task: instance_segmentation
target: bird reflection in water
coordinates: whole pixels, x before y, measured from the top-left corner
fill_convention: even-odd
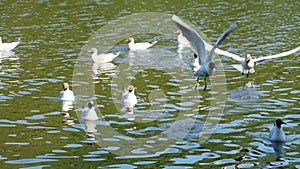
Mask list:
[[[86,106],[82,111],[82,120],[84,127],[84,131],[85,129],[88,140],[95,140],[95,133],[97,132],[96,127],[96,122],[99,118],[96,111],[95,110],[94,103],[93,101],[89,101],[89,102]]]
[[[283,161],[283,159],[282,159],[284,156],[284,148],[285,142],[283,141],[271,141],[271,146],[273,147],[276,157],[276,161]]]

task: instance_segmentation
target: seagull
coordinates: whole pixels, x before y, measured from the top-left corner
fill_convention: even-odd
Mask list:
[[[240,62],[242,63],[240,64],[236,64],[232,66],[242,73],[243,76],[245,73],[248,78],[249,76],[249,74],[255,72],[254,67],[255,63],[261,61],[269,59],[272,59],[287,56],[292,54],[295,53],[300,50],[300,46],[297,47],[291,50],[277,54],[273,55],[256,58],[255,59],[249,54],[246,55],[245,58],[243,58],[235,54],[231,53],[218,49],[216,49],[215,53],[222,55],[230,57]]]
[[[243,76],[245,73],[248,78],[249,76],[249,74],[255,72],[254,67],[255,63],[260,61],[277,58],[287,56],[297,52],[300,50],[300,46],[299,46],[295,48],[294,49],[277,54],[253,59],[250,54],[247,54],[244,58],[239,56],[239,55],[222,50],[218,48],[216,48],[214,52],[217,54],[222,55],[233,58],[234,59],[240,62],[241,62],[241,64],[237,64],[233,65],[231,65],[242,73]],[[179,29],[176,33],[178,34],[177,38],[178,42],[178,48],[182,50],[185,47],[191,47],[191,45],[184,36],[183,36],[181,31]],[[202,40],[204,44],[205,48],[205,50],[210,51],[213,47],[213,46],[206,42],[207,41]]]
[[[89,101],[89,102],[85,108],[82,112],[82,119],[85,120],[90,121],[94,121],[98,120],[98,116],[96,111],[95,110],[94,103],[93,101]]]
[[[93,101],[89,101],[85,108],[82,111],[82,118],[87,137],[88,137],[88,140],[94,140],[95,138],[95,134],[97,131],[96,126],[96,122],[99,118],[96,111],[95,110],[94,103]]]
[[[128,42],[128,49],[131,50],[144,50],[149,48],[158,42],[159,41],[147,42],[136,43],[135,44],[134,39],[133,37],[130,37],[125,40],[124,41],[124,42]]]
[[[61,104],[62,108],[62,112],[68,112],[72,107],[74,103],[75,99],[74,93],[69,88],[69,84],[67,83],[63,83],[63,89],[60,93],[59,96],[59,100]]]
[[[135,95],[134,90],[134,86],[130,85],[125,90],[122,96],[122,102],[124,107],[126,107],[126,111],[128,112],[132,112],[133,107],[137,104],[137,97]]]
[[[92,53],[91,56],[94,62],[97,63],[104,63],[111,62],[114,58],[118,57],[120,53],[118,53],[120,52],[116,53],[99,54],[98,56],[97,51],[97,49],[96,48],[92,48],[87,52]]]
[[[178,48],[182,50],[182,49],[186,47],[191,48],[192,45],[191,44],[182,34],[181,30],[179,29],[176,31],[177,35]]]
[[[21,39],[19,39],[15,42],[7,43],[2,43],[2,39],[0,36],[0,51],[11,51],[12,50],[20,43]]]
[[[272,141],[284,141],[282,142],[286,141],[286,136],[282,128],[282,124],[287,124],[280,119],[276,119],[276,122],[275,120],[274,125],[270,132],[269,136],[269,140]]]
[[[215,72],[216,68],[215,63],[212,61],[214,52],[215,50],[228,35],[236,28],[236,24],[231,25],[231,27],[224,32],[219,38],[212,48],[207,58],[205,56],[205,46],[204,42],[197,32],[181,20],[178,16],[174,15],[173,14],[172,19],[177,25],[182,32],[183,36],[191,43],[193,49],[196,50],[197,54],[199,57],[199,65],[202,65],[201,66],[198,70],[194,72],[194,76],[196,76],[197,77],[195,89],[197,88],[197,86],[200,77],[204,77],[205,84],[204,89],[205,91],[207,86],[206,82],[206,78],[210,76]]]

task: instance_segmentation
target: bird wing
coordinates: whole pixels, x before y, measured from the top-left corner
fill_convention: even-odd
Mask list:
[[[243,73],[243,68],[241,64],[235,64],[231,66],[233,66],[233,67],[242,73]]]
[[[3,51],[9,51],[15,48],[20,42],[12,42],[10,43],[3,43],[0,45],[0,49],[1,47]]]
[[[197,53],[199,58],[199,64],[201,63],[205,63],[205,46],[203,41],[197,32],[184,22],[177,16],[173,14],[172,19],[174,21],[181,31],[183,36],[191,43],[193,49],[196,50]]]
[[[219,37],[217,41],[214,45],[209,54],[206,61],[209,62],[213,61],[212,60],[215,49],[219,46],[226,37],[238,26],[235,24],[233,24],[229,27],[231,28],[229,28]]]
[[[222,50],[218,48],[216,48],[215,50],[215,54],[216,53],[220,55],[223,55],[234,59],[235,60],[239,61],[240,62],[245,59],[235,54]]]
[[[274,55],[266,56],[254,59],[253,60],[254,62],[258,62],[264,60],[270,59],[277,58],[290,55],[299,51],[300,50],[300,46],[296,47],[296,48],[289,51],[284,52]]]

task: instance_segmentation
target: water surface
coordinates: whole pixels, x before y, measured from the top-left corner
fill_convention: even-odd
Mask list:
[[[190,2],[182,3],[178,1],[149,2],[118,1],[114,2],[86,1],[59,1],[15,2],[1,1],[1,35],[4,42],[22,38],[22,43],[11,53],[1,56],[0,65],[0,110],[1,146],[0,160],[2,168],[140,168],[144,167],[155,168],[266,168],[281,166],[285,168],[300,168],[299,103],[299,52],[290,56],[260,63],[256,68],[256,72],[248,78],[240,75],[231,65],[237,63],[226,56],[220,56],[226,79],[225,106],[220,116],[209,117],[214,122],[219,122],[215,130],[211,131],[212,135],[204,143],[197,138],[208,117],[209,112],[215,108],[210,105],[218,93],[211,90],[210,84],[207,91],[202,91],[203,80],[198,90],[194,90],[194,77],[186,64],[192,60],[191,55],[179,59],[177,51],[176,36],[172,31],[169,35],[146,33],[136,35],[131,29],[127,35],[112,34],[113,37],[125,37],[133,35],[139,41],[157,40],[160,42],[144,53],[127,53],[126,44],[120,41],[110,51],[122,53],[107,70],[98,70],[99,74],[93,78],[94,88],[87,89],[95,92],[99,118],[95,123],[96,127],[95,140],[88,138],[81,123],[81,116],[71,110],[69,119],[60,115],[60,106],[57,99],[63,82],[68,82],[73,85],[72,89],[84,84],[74,81],[74,69],[84,46],[97,30],[115,20],[135,13],[150,12],[161,12],[178,15],[193,24],[198,30],[204,32],[210,42],[215,42],[221,33],[233,22],[238,22],[238,27],[219,48],[244,56],[247,52],[256,57],[279,53],[299,46],[299,1],[266,1],[257,2],[212,1]],[[284,127],[288,140],[283,147],[285,156],[282,161],[276,161],[276,154],[268,137],[269,129],[276,118],[281,118],[288,123]],[[121,112],[122,106],[120,100],[123,89],[128,81],[135,86],[138,101],[133,114]],[[245,87],[250,80],[255,83],[254,87]],[[85,62],[92,68],[91,59]],[[100,42],[96,48],[102,48]],[[94,75],[91,68],[89,75]],[[127,79],[120,79],[121,75]],[[118,31],[123,31],[121,26]]]

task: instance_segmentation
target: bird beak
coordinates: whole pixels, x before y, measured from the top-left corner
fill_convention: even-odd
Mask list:
[[[129,39],[125,39],[124,42],[129,42]]]

